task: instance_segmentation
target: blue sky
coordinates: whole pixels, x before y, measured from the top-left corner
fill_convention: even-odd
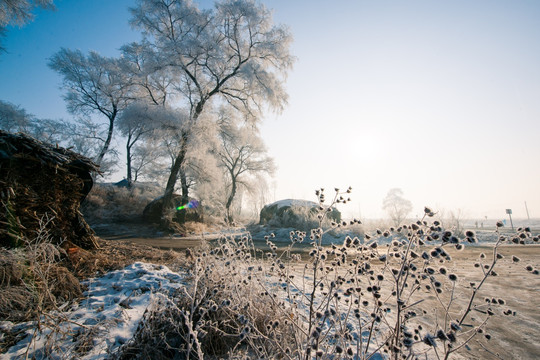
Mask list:
[[[382,200],[390,188],[399,187],[415,206],[414,214],[421,214],[424,204],[447,211],[460,209],[469,217],[504,218],[504,209],[513,208],[515,217],[526,217],[524,201],[532,217],[540,217],[540,32],[540,1],[313,1],[265,0],[266,7],[274,9],[274,21],[289,26],[295,39],[291,50],[298,59],[288,79],[289,107],[280,115],[267,114],[261,129],[267,145],[279,168],[274,181],[276,200],[295,197],[313,200],[313,190],[321,186],[328,188],[353,186],[353,203],[342,210],[352,216],[383,217]],[[95,50],[103,55],[114,56],[121,45],[137,39],[139,35],[130,29],[128,6],[133,6],[133,0],[58,0],[56,12],[39,11],[34,22],[9,31],[5,43],[9,53],[0,56],[0,99],[14,102],[41,118],[69,118],[59,89],[60,77],[46,66],[47,59],[62,47],[86,51]]]

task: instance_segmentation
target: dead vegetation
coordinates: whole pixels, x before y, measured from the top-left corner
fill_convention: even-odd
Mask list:
[[[81,206],[81,210],[85,218],[90,224],[115,223],[141,223],[143,214],[143,210],[152,200],[161,195],[162,190],[157,184],[141,183],[133,183],[130,188],[119,186],[117,184],[103,183],[96,183]]]
[[[162,250],[149,246],[130,243],[129,241],[106,240],[98,238],[99,249],[90,251],[75,247],[67,249],[66,267],[79,279],[83,279],[105,273],[114,270],[121,269],[137,261],[166,265],[172,269],[177,269],[183,266],[185,260],[182,254],[169,250]]]
[[[37,327],[54,326],[54,321],[49,319],[51,311],[57,310],[74,301],[81,299],[84,289],[79,281],[101,275],[109,271],[121,269],[137,261],[161,264],[177,269],[184,265],[185,257],[181,254],[171,251],[160,250],[149,246],[137,245],[124,241],[109,241],[96,238],[98,249],[86,250],[69,242],[58,245],[51,241],[52,237],[47,229],[50,225],[42,220],[40,229],[32,240],[22,239],[24,246],[17,248],[0,248],[0,322],[7,321],[14,323],[29,321],[35,321]],[[0,327],[0,353],[4,353],[17,339],[16,327],[9,330]]]
[[[97,247],[92,231],[79,211],[80,204],[92,186],[91,174],[99,171],[98,166],[88,159],[69,150],[41,142],[23,134],[11,134],[0,130],[0,225],[0,246],[12,248],[24,245],[24,239],[34,239],[43,217],[48,217],[47,228],[51,241],[58,244],[67,240],[87,249]]]

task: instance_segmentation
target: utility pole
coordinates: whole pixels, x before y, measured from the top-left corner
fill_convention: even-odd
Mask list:
[[[527,215],[529,222],[530,220],[530,218],[528,209],[526,201],[524,202]]]
[[[506,212],[509,216],[512,229],[513,232],[514,230],[514,228],[511,215],[512,214],[512,210],[510,209],[506,209]]]

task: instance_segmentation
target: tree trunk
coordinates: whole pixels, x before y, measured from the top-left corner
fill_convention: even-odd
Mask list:
[[[109,121],[109,126],[106,140],[101,150],[101,151],[96,160],[97,165],[101,165],[103,159],[106,153],[107,153],[112,139],[114,127],[114,123],[117,112],[115,109],[109,117],[108,115]]]
[[[184,167],[181,167],[179,172],[181,184],[182,193],[181,198],[181,205],[185,205],[188,204],[189,200],[189,190],[186,173],[185,172],[183,168]],[[180,224],[184,224],[186,221],[186,215],[187,209],[183,209],[178,215],[178,219],[180,223]]]
[[[163,199],[163,203],[161,211],[161,215],[162,221],[166,221],[166,212],[171,206],[172,197],[179,173],[183,166],[185,161],[185,157],[187,150],[187,145],[190,135],[191,128],[182,130],[181,135],[181,141],[182,141],[180,150],[174,161],[167,183]],[[194,124],[203,110],[206,99],[201,99],[198,103],[192,116],[190,124]],[[187,197],[187,189],[185,193]],[[184,190],[182,195],[184,198]]]
[[[234,222],[233,221],[233,217],[231,212],[231,208],[237,189],[236,179],[234,175],[235,174],[231,174],[232,182],[231,187],[231,191],[228,198],[226,205],[226,211],[227,221],[230,223]]]
[[[133,179],[132,176],[132,164],[131,146],[132,148],[131,139],[131,133],[129,133],[126,145],[126,149],[127,171],[127,176],[128,188],[131,188]]]
[[[171,208],[172,199],[174,191],[175,186],[181,169],[185,161],[185,157],[187,149],[187,142],[190,134],[186,131],[182,131],[182,141],[180,149],[172,165],[171,170],[164,193],[162,207],[161,211],[162,225],[166,226],[167,221],[166,216],[167,210]]]

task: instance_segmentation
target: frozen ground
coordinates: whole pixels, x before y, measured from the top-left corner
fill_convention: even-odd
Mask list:
[[[133,336],[145,312],[162,294],[170,295],[178,289],[186,285],[185,274],[173,272],[165,266],[137,262],[123,269],[108,273],[101,277],[90,279],[84,282],[87,288],[82,301],[74,305],[66,305],[57,311],[41,318],[39,322],[29,322],[16,325],[8,322],[0,322],[2,333],[8,332],[15,336],[14,344],[7,353],[0,355],[1,359],[34,358],[38,359],[57,358],[105,359],[109,354],[113,353]],[[523,259],[520,265],[513,265],[509,268],[514,275],[495,278],[486,288],[490,290],[487,294],[504,296],[510,305],[517,310],[517,316],[507,319],[510,326],[495,329],[494,333],[500,331],[492,345],[500,353],[510,357],[519,355],[520,358],[533,359],[540,353],[538,346],[532,339],[540,336],[539,319],[533,304],[539,289],[538,277],[532,277],[522,269],[528,263],[539,269],[538,256],[540,246],[508,246],[503,249],[506,257],[514,254]],[[475,246],[470,250],[454,254],[456,269],[463,278],[469,278],[474,271],[466,267],[472,265],[478,257],[478,252],[488,250],[482,246]],[[272,241],[280,239],[284,243],[289,241],[289,234],[292,229],[281,229]],[[493,236],[493,231],[484,232],[479,231],[480,245],[491,240]],[[254,237],[267,235],[267,229],[262,229],[260,234],[254,234]],[[328,235],[328,238],[340,243],[344,240]],[[482,353],[482,349],[472,345],[476,353]],[[508,269],[501,269],[500,273],[505,273]],[[530,334],[524,340],[522,334]],[[519,344],[518,348],[507,344]]]
[[[84,294],[85,298],[79,303],[68,306],[40,319],[41,332],[36,332],[37,322],[28,322],[15,325],[9,322],[0,323],[2,330],[17,334],[16,345],[12,346],[7,353],[1,355],[1,359],[23,358],[35,358],[39,359],[58,358],[103,359],[132,337],[145,311],[154,299],[157,293],[170,293],[185,285],[182,275],[173,272],[165,266],[137,262],[121,270],[110,272],[101,277],[88,280],[83,283],[89,288]]]

